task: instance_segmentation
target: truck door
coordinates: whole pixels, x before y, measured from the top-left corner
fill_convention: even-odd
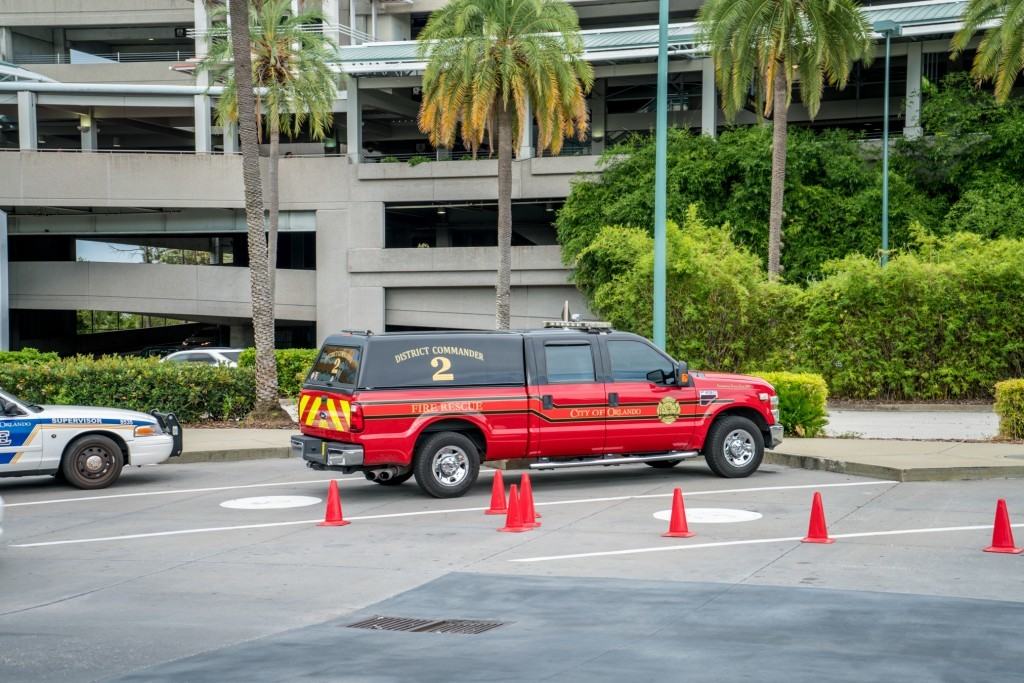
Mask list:
[[[589,455],[604,452],[605,428],[605,384],[599,379],[596,342],[590,335],[574,335],[568,339],[531,338],[537,367],[536,383],[529,386],[530,424],[531,430],[530,455],[551,457]]]
[[[692,417],[697,402],[696,389],[690,386],[679,386],[676,382],[675,363],[653,345],[638,339],[601,337],[601,342],[609,368],[607,389],[608,413],[606,425],[606,444],[608,453],[654,453],[689,449],[693,437],[694,425]]]

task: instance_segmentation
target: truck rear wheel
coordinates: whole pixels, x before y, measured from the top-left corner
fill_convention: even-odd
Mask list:
[[[456,432],[439,432],[428,437],[420,444],[415,458],[414,471],[417,483],[424,492],[436,498],[452,498],[461,496],[472,487],[478,476],[480,464],[479,452],[474,442],[463,434]]]
[[[117,480],[124,465],[124,456],[119,446],[111,439],[105,436],[96,434],[80,437],[68,445],[62,461],[60,472],[68,483],[80,489],[95,489],[106,488]]]
[[[748,476],[758,469],[764,455],[764,441],[762,433],[752,421],[742,416],[730,415],[717,420],[710,429],[704,447],[705,458],[711,470],[719,476],[727,478],[740,478]]]

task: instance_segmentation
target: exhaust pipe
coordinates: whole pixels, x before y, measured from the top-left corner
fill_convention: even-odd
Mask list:
[[[398,475],[398,468],[394,467],[387,467],[383,468],[366,471],[364,474],[368,480],[379,482],[386,482]]]

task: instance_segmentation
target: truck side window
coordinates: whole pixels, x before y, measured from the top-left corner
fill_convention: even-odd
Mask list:
[[[662,370],[666,377],[672,377],[674,372],[673,364],[660,353],[645,343],[629,340],[608,340],[607,345],[610,358],[613,381],[647,381],[647,374],[655,370]]]
[[[592,350],[591,344],[552,344],[545,346],[545,361],[547,378],[550,383],[582,383],[595,381],[595,374]]]

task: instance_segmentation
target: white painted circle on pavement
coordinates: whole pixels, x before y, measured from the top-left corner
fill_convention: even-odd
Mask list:
[[[260,496],[235,499],[222,502],[220,506],[225,508],[251,510],[279,509],[305,507],[321,503],[321,498],[306,496]]]
[[[688,523],[731,523],[753,521],[762,518],[761,514],[753,511],[738,509],[712,508],[692,508],[686,507],[686,517]],[[653,518],[664,521],[669,521],[671,517],[671,509],[654,512]]]

